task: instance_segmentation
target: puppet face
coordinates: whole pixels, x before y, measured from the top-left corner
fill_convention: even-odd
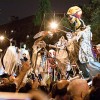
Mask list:
[[[51,49],[50,51],[49,49],[49,57],[54,58],[56,57],[56,53],[55,50]]]
[[[69,21],[72,25],[74,23],[76,19],[75,16],[69,15],[68,18]]]
[[[82,12],[81,8],[77,6],[72,6],[74,7],[70,7],[67,12],[68,18],[68,20],[71,22],[69,23],[74,23],[76,19],[80,19],[82,14]]]

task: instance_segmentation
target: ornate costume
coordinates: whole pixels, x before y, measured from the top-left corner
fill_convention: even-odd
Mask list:
[[[83,30],[78,32],[77,35],[77,41],[80,41],[80,45],[79,54],[79,59],[81,63],[86,63],[92,61],[94,61],[94,56],[93,55],[92,48],[91,44],[92,34],[90,30],[90,26],[85,26],[87,27]]]
[[[76,36],[73,37],[73,40],[77,40],[77,41],[79,44],[79,54],[78,52],[79,57],[78,57],[79,59],[78,64],[81,70],[83,71],[84,76],[85,78],[88,74],[85,67],[87,67],[89,71],[91,76],[93,77],[94,76],[98,73],[100,73],[100,69],[96,68],[98,67],[94,65],[96,64],[93,63],[94,62],[94,57],[92,51],[92,47],[91,43],[92,37],[92,33],[90,29],[90,26],[86,26],[84,23],[84,22],[81,18],[82,12],[81,8],[77,6],[72,6],[74,7],[69,8],[68,13],[67,11],[68,18],[70,22],[71,23],[73,24],[74,22],[75,26],[75,32]],[[92,62],[92,64],[90,64],[91,62]],[[87,74],[84,74],[85,73]]]
[[[67,41],[64,37],[63,35],[56,44],[55,44],[58,49],[57,48],[56,54],[56,58],[60,60],[61,62],[62,63],[66,65],[67,62],[69,62],[68,58],[68,54],[66,50],[67,45]]]

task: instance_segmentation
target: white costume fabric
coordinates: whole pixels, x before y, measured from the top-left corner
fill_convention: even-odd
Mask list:
[[[13,74],[13,72],[14,68],[17,63],[18,59],[18,55],[16,51],[16,47],[14,46],[9,46],[5,54],[3,61],[5,68],[5,72],[7,72],[9,74]]]
[[[63,64],[66,64],[68,61],[68,54],[66,50],[67,43],[68,43],[66,39],[65,39],[63,35],[56,44],[55,44],[58,49],[57,50],[56,54],[56,58],[60,60]]]
[[[35,70],[35,73],[39,74],[37,73],[43,72],[43,67],[45,67],[45,65],[46,59],[42,57],[44,56],[41,55],[41,51],[43,47],[45,50],[46,44],[44,41],[37,41],[39,42],[35,41],[35,42],[32,48],[33,48],[32,61],[33,66]],[[46,54],[45,55],[46,57]]]
[[[23,59],[23,57],[26,57],[30,63],[30,55],[28,50],[24,48],[21,48],[20,51],[20,59]],[[28,78],[27,77],[30,72],[31,72],[31,68],[26,74],[23,80],[24,83],[26,83]]]
[[[0,60],[0,74],[1,76],[4,72],[4,69],[1,61],[1,57]]]
[[[68,44],[67,40],[63,37],[65,36],[62,36],[56,44],[57,49],[58,48],[56,52],[56,58],[62,63],[60,67],[61,69],[61,73],[63,73],[63,75],[66,75],[66,72],[69,64],[69,60],[68,53],[66,49]]]
[[[93,56],[91,44],[92,34],[90,30],[90,26],[86,26],[86,29],[82,30],[84,31],[79,31],[77,35],[77,41],[81,41],[80,42],[79,46],[80,44],[79,53],[79,59],[81,63],[86,63],[92,61],[94,61],[94,57]]]
[[[79,59],[81,63],[90,63],[88,64],[87,64],[87,68],[89,72],[91,77],[93,77],[98,73],[100,73],[100,62],[99,64],[96,60],[95,62],[95,59],[93,55],[91,44],[91,42],[92,34],[90,30],[90,26],[86,26],[86,29],[82,31],[78,32],[77,39],[78,42],[80,38],[80,42],[79,55]]]
[[[24,48],[21,48],[20,51],[21,58],[23,58],[24,53],[25,55],[25,56],[28,60],[30,63],[30,55],[28,50]]]

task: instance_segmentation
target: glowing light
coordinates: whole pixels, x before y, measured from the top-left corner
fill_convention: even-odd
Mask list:
[[[57,22],[54,21],[50,23],[50,28],[53,29],[57,29],[58,27],[58,26]]]
[[[15,30],[11,30],[11,33],[15,32],[13,31]]]
[[[0,40],[3,41],[5,37],[4,36],[0,36]]]
[[[3,41],[6,39],[11,42],[13,40],[11,39],[10,39],[2,35],[1,37],[0,35],[0,40]]]
[[[4,50],[0,49],[0,53],[1,52]]]

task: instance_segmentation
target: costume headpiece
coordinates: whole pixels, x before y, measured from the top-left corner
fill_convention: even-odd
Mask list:
[[[74,7],[70,7],[67,12],[68,17],[69,16],[71,24],[72,23],[76,22],[75,23],[75,29],[79,28],[83,22],[81,19],[82,12],[81,8],[77,6],[72,6]]]
[[[70,7],[67,12],[68,15],[70,15],[74,16],[79,19],[81,18],[82,12],[81,8],[77,6],[72,6],[74,7]]]

